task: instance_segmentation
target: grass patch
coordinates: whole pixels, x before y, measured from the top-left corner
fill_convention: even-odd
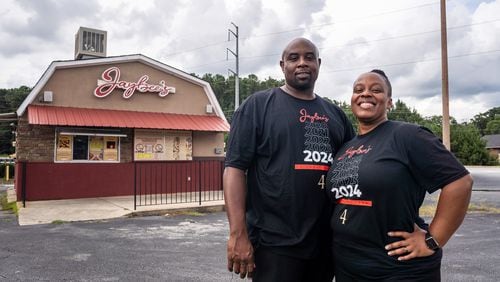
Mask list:
[[[419,215],[425,217],[433,217],[435,213],[436,209],[436,204],[426,204],[421,206],[419,211]]]
[[[470,213],[500,213],[500,208],[498,208],[494,206],[483,203],[478,204],[470,203],[467,212]],[[436,209],[436,204],[428,204],[426,205],[422,205],[419,211],[420,216],[429,217],[433,217],[435,213]]]
[[[205,214],[205,213],[197,211],[185,210],[187,211],[181,211],[177,214],[183,215],[194,216],[204,216]]]
[[[55,220],[50,223],[52,224],[58,225],[66,223],[65,221],[61,220]]]
[[[500,208],[499,208],[483,203],[479,204],[469,204],[468,211],[468,212],[473,213],[500,213]]]
[[[1,209],[4,210],[10,210],[15,214],[17,215],[18,213],[18,209],[17,204],[15,201],[9,203],[7,200],[7,195],[6,193],[2,193],[1,195],[0,193],[0,201]]]

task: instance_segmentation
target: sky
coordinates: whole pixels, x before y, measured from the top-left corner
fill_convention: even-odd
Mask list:
[[[0,88],[15,88],[23,85],[33,87],[52,61],[74,59],[74,39],[80,26],[108,31],[107,56],[141,54],[188,73],[200,75],[207,73],[226,75],[236,71],[236,57],[226,50],[236,51],[236,25],[238,29],[239,77],[255,74],[262,80],[271,77],[277,79],[283,78],[279,63],[282,50],[289,41],[297,37],[307,37],[318,46],[322,63],[315,91],[318,95],[350,103],[353,82],[359,74],[377,68],[385,71],[392,83],[394,101],[399,99],[424,116],[442,115],[441,39],[440,0],[433,0],[231,0],[1,0],[0,14]],[[466,122],[478,114],[500,105],[500,1],[446,0],[450,115],[460,122]]]

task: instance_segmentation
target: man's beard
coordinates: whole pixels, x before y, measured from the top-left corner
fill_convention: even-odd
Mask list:
[[[291,81],[291,83],[289,83],[290,86],[298,90],[303,91],[311,89],[314,87],[314,82],[313,84],[312,80],[308,80],[307,82],[303,82],[303,83],[294,79],[294,80]]]

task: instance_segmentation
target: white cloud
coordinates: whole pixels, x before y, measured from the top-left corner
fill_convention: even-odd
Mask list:
[[[270,76],[281,80],[282,74],[278,64],[282,50],[288,41],[298,36],[308,37],[318,45],[323,62],[316,90],[320,95],[349,102],[352,83],[359,74],[374,68],[381,68],[387,72],[393,84],[395,99],[399,98],[423,115],[439,115],[441,111],[441,81],[439,1],[425,2],[414,0],[399,1],[395,0],[378,1],[362,0],[345,1],[337,0],[291,1],[237,0],[143,0],[139,1],[125,0],[90,1],[86,0],[4,0],[0,8],[0,58],[3,66],[0,70],[0,88],[18,87],[22,85],[33,86],[52,61],[73,59],[74,35],[80,26],[108,30],[108,56],[140,53],[187,72],[228,74],[227,68],[235,69],[233,55],[226,61],[226,47],[235,50],[234,36],[227,42],[228,29],[235,30],[232,21],[239,26],[240,73],[243,76],[253,73],[263,79]],[[461,122],[479,113],[500,105],[500,36],[500,1],[448,0],[447,5],[450,94],[450,113]]]

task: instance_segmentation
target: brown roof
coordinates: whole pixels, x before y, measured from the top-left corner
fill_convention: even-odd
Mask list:
[[[28,110],[28,119],[30,124],[47,125],[72,126],[101,127],[135,128],[154,129],[190,130],[199,131],[208,131],[225,132],[229,131],[229,124],[224,120],[217,116],[194,115],[145,112],[111,110],[80,108],[31,105],[29,105]]]

